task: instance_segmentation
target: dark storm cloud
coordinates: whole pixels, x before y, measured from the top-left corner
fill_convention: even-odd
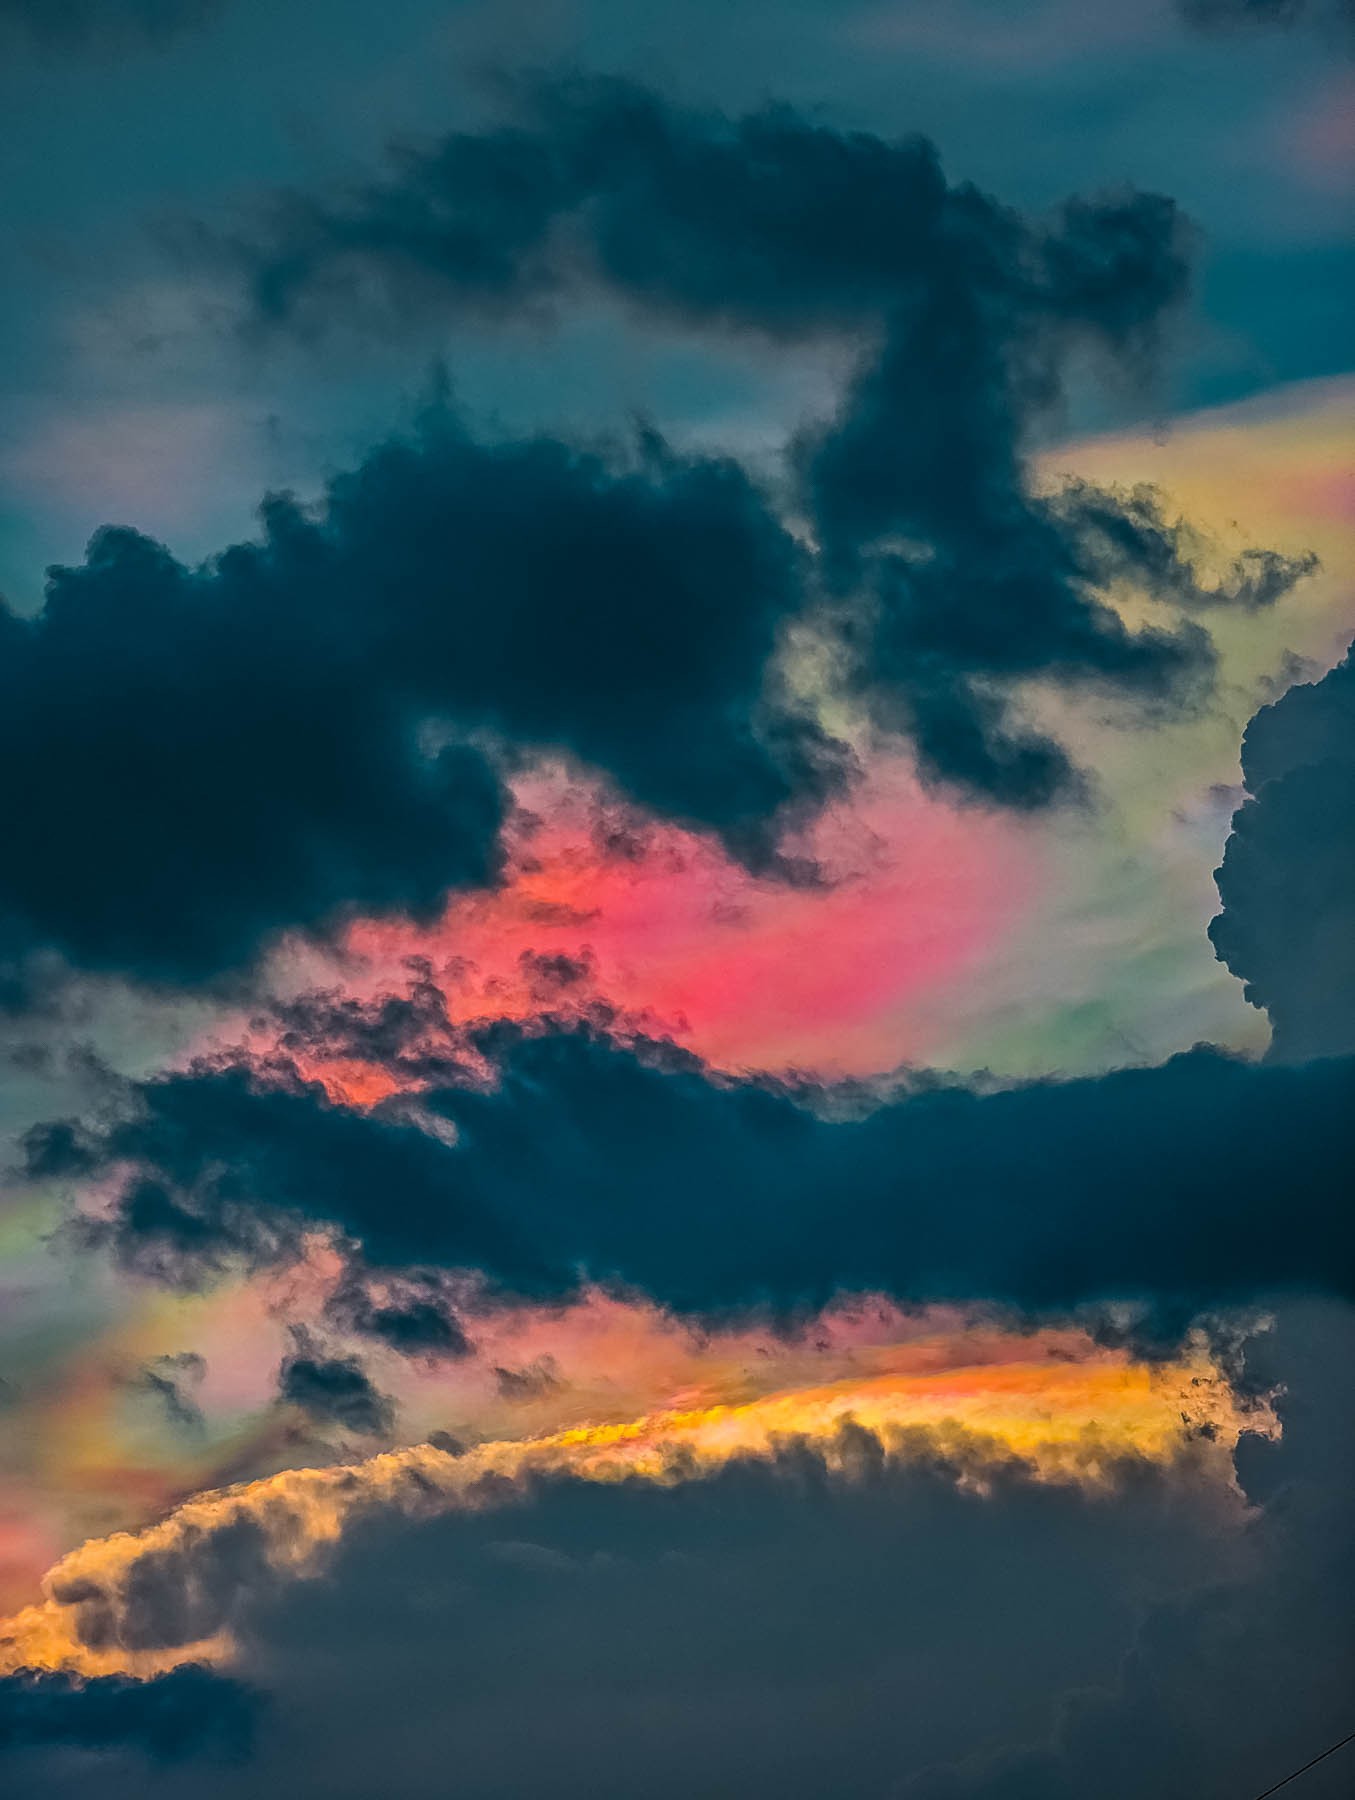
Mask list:
[[[0,0],[0,44],[9,30],[53,51],[111,51],[159,44],[213,20],[224,7],[227,0]]]
[[[1019,1469],[998,1474],[990,1502],[954,1491],[962,1465],[906,1467],[858,1431],[853,1475],[830,1476],[814,1451],[790,1449],[768,1466],[746,1465],[663,1492],[591,1492],[569,1480],[540,1483],[509,1511],[409,1530],[362,1527],[331,1581],[261,1609],[254,1627],[290,1683],[302,1642],[343,1644],[326,1669],[328,1695],[304,1677],[303,1715],[316,1721],[360,1675],[420,1588],[430,1596],[386,1680],[423,1695],[428,1648],[445,1634],[450,1606],[461,1614],[443,1671],[451,1711],[402,1765],[410,1792],[429,1787],[435,1743],[463,1742],[458,1781],[465,1793],[823,1794],[880,1792],[948,1744],[1003,1741],[1020,1719],[1040,1718],[1043,1691],[1078,1679],[1076,1652],[1107,1673],[1130,1626],[1127,1590],[1138,1577],[1153,1592],[1171,1570],[1190,1585],[1190,1546],[1204,1552],[1201,1516],[1149,1476],[1099,1517],[1080,1497],[1036,1491]],[[954,1609],[958,1591],[985,1594],[992,1620],[981,1640]],[[348,1622],[367,1612],[373,1635],[360,1647]],[[361,1753],[369,1779],[386,1747],[371,1742]],[[1056,1625],[1040,1596],[1057,1581]]]
[[[361,325],[452,309],[497,316],[602,289],[644,313],[706,329],[797,340],[833,333],[866,346],[837,418],[798,446],[800,494],[818,531],[829,586],[867,601],[854,641],[857,679],[879,724],[913,734],[925,772],[1007,805],[1039,806],[1079,786],[1063,748],[1014,719],[1008,687],[1030,676],[1119,688],[1154,706],[1199,695],[1212,663],[1208,639],[1191,625],[1129,633],[1096,592],[1109,557],[1119,575],[1178,601],[1199,595],[1176,541],[1138,508],[1117,529],[1114,497],[1051,506],[1028,491],[1023,459],[1036,430],[1057,416],[1073,360],[1141,377],[1188,286],[1188,230],[1171,199],[1138,191],[1069,201],[1046,217],[1024,218],[968,185],[948,185],[930,143],[833,130],[783,105],[737,119],[679,109],[653,92],[618,79],[520,83],[517,121],[399,152],[388,180],[336,198],[290,197],[232,247],[246,273],[255,324],[309,333],[338,320]],[[1278,594],[1303,571],[1278,559],[1248,564],[1218,593]]]
[[[1334,1060],[1302,1069],[1253,1066],[1202,1048],[1155,1068],[983,1094],[960,1086],[928,1087],[858,1116],[824,1118],[824,1108],[860,1109],[860,1096],[719,1078],[672,1044],[616,1039],[585,1024],[556,1032],[497,1027],[483,1037],[495,1083],[434,1089],[419,1098],[430,1131],[406,1115],[355,1116],[299,1083],[264,1090],[241,1068],[172,1075],[141,1085],[130,1113],[67,1159],[70,1173],[129,1166],[128,1186],[111,1215],[85,1229],[131,1266],[174,1279],[203,1275],[233,1255],[258,1262],[293,1255],[306,1224],[328,1220],[361,1247],[368,1268],[468,1268],[529,1295],[565,1292],[584,1274],[633,1285],[680,1309],[821,1303],[840,1289],[884,1288],[906,1298],[989,1296],[1038,1309],[1113,1295],[1154,1299],[1167,1320],[1266,1285],[1355,1294],[1355,1244],[1344,1202],[1355,1063]]]
[[[790,1442],[774,1457],[663,1485],[598,1487],[559,1477],[494,1490],[498,1505],[416,1524],[376,1512],[349,1530],[323,1579],[241,1595],[231,1613],[246,1665],[266,1669],[273,1702],[252,1763],[238,1771],[194,1770],[185,1794],[227,1798],[319,1791],[346,1800],[397,1790],[410,1800],[445,1794],[450,1766],[464,1796],[636,1794],[656,1797],[881,1794],[930,1763],[1039,1736],[1049,1721],[1051,1695],[1115,1674],[1144,1601],[1191,1592],[1229,1572],[1235,1548],[1210,1499],[1173,1471],[1120,1467],[1097,1499],[1033,1479],[1021,1463],[983,1465],[987,1489],[963,1485],[975,1472],[965,1445],[941,1452],[909,1441],[898,1455],[848,1423],[837,1446],[846,1470],[830,1472],[820,1451]],[[100,1792],[122,1800],[134,1768],[111,1761]]]
[[[474,730],[566,752],[603,769],[641,805],[722,833],[743,855],[768,865],[772,816],[791,801],[816,802],[838,781],[842,761],[809,722],[763,701],[766,667],[782,623],[802,602],[800,553],[737,465],[676,456],[649,438],[628,464],[549,439],[480,445],[439,414],[413,443],[391,443],[332,485],[318,517],[279,497],[263,509],[264,536],[191,571],[131,530],[102,532],[82,567],[52,571],[44,611],[33,621],[0,610],[0,825],[6,845],[0,899],[10,947],[51,943],[78,963],[185,981],[241,965],[277,927],[320,925],[349,908],[430,912],[451,885],[492,879],[504,801],[492,762],[455,734]]]
[[[1255,1381],[1279,1386],[1284,1438],[1279,1444],[1244,1438],[1237,1459],[1247,1497],[1265,1507],[1250,1530],[1246,1578],[1160,1603],[1150,1610],[1115,1682],[1075,1681],[1062,1699],[1051,1739],[994,1758],[980,1756],[898,1788],[900,1800],[1138,1800],[1146,1793],[1251,1795],[1290,1774],[1351,1729],[1349,1696],[1355,1684],[1355,1628],[1347,1598],[1355,1581],[1355,1538],[1350,1529],[1349,1499],[1355,1474],[1349,1370],[1355,1349],[1355,1314],[1311,1307],[1281,1316],[1274,1344],[1258,1340],[1247,1353]],[[1305,1800],[1343,1800],[1351,1791],[1354,1745],[1294,1784]]]
[[[22,1672],[0,1679],[0,1753],[65,1747],[89,1751],[134,1748],[158,1760],[175,1761],[190,1755],[215,1754],[238,1755],[248,1747],[255,1727],[260,1697],[239,1683],[189,1663],[150,1682],[117,1675],[80,1680],[57,1673]]]
[[[294,1328],[295,1348],[284,1360],[279,1371],[278,1398],[302,1410],[321,1426],[336,1426],[363,1435],[381,1435],[390,1430],[394,1417],[394,1406],[389,1397],[379,1392],[356,1357],[324,1355],[304,1330]]]
[[[1253,718],[1243,739],[1242,766],[1249,797],[1236,813],[1216,878],[1223,909],[1209,927],[1217,954],[1246,985],[1247,998],[1270,1013],[1273,1057],[1287,1060],[1355,1051],[1355,655],[1350,655],[1318,682],[1296,685]]]

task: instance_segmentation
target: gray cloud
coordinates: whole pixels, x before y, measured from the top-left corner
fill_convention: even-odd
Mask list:
[[[1042,216],[1024,216],[970,185],[948,182],[930,142],[837,130],[783,105],[736,118],[679,107],[633,82],[580,78],[508,84],[510,120],[395,153],[385,177],[344,193],[283,196],[226,246],[256,329],[309,335],[341,324],[390,336],[449,314],[499,318],[607,291],[647,317],[777,341],[836,336],[858,347],[858,365],[834,420],[806,436],[795,457],[798,492],[825,549],[821,575],[831,592],[858,601],[848,662],[877,724],[913,735],[925,772],[1006,805],[1039,806],[1078,792],[1079,778],[1062,747],[1017,721],[1009,689],[1029,676],[1122,689],[1150,707],[1189,704],[1206,689],[1212,660],[1207,636],[1190,622],[1129,632],[1098,590],[1123,578],[1183,605],[1203,597],[1176,535],[1142,498],[1122,518],[1120,498],[1084,488],[1051,505],[1031,493],[1023,463],[1034,436],[1058,416],[1074,364],[1141,386],[1189,286],[1191,230],[1170,198],[1132,190],[1070,199]],[[1259,605],[1288,590],[1305,566],[1259,552],[1209,597]]]

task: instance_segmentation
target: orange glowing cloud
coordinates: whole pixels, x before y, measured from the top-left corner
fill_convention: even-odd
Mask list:
[[[222,1662],[236,1655],[227,1606],[218,1616],[187,1609],[206,1624],[194,1642],[143,1644],[129,1625],[128,1586],[142,1558],[172,1556],[178,1577],[194,1591],[222,1528],[247,1525],[255,1535],[264,1578],[281,1581],[320,1575],[351,1523],[382,1509],[413,1517],[498,1504],[534,1476],[565,1474],[586,1481],[675,1483],[716,1469],[738,1457],[770,1457],[790,1439],[812,1442],[830,1468],[849,1475],[866,1431],[892,1456],[941,1458],[957,1480],[980,1491],[1013,1467],[1037,1481],[1110,1489],[1127,1460],[1169,1467],[1186,1458],[1236,1504],[1230,1453],[1241,1430],[1275,1430],[1267,1410],[1243,1409],[1199,1342],[1171,1364],[1148,1366],[1082,1337],[1079,1349],[1027,1339],[1025,1357],[922,1373],[914,1358],[875,1344],[864,1368],[743,1401],[670,1407],[624,1421],[577,1423],[519,1440],[493,1439],[459,1452],[427,1443],[355,1464],[293,1470],[192,1499],[148,1529],[89,1541],[60,1560],[44,1579],[45,1598],[0,1625],[0,1673],[25,1668],[61,1669],[83,1677],[118,1671],[149,1677],[189,1660]],[[842,1343],[838,1363],[856,1347]]]

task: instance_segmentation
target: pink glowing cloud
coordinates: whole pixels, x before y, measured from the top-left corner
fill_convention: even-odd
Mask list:
[[[859,795],[821,820],[801,847],[826,871],[823,883],[801,887],[752,876],[712,842],[671,826],[620,824],[592,788],[568,781],[561,772],[534,775],[517,786],[527,822],[518,832],[505,885],[494,892],[455,897],[431,930],[400,921],[359,920],[347,932],[340,969],[319,969],[299,951],[290,971],[362,1000],[405,986],[411,957],[427,965],[446,996],[453,1025],[493,1017],[524,1019],[599,1000],[650,1031],[669,1034],[716,1067],[866,1077],[927,1056],[931,1046],[909,1003],[972,976],[1022,918],[1038,884],[1037,849],[1018,822],[926,793],[903,764],[876,763]],[[337,1053],[332,1062],[306,1069],[351,1103],[373,1104],[394,1090],[390,1073]],[[566,958],[586,972],[580,982],[552,988],[545,959]]]

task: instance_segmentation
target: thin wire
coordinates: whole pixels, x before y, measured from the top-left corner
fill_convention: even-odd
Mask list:
[[[1345,1746],[1355,1741],[1355,1730],[1345,1737],[1330,1746],[1272,1786],[1255,1796],[1255,1800],[1265,1800],[1309,1770]]]

